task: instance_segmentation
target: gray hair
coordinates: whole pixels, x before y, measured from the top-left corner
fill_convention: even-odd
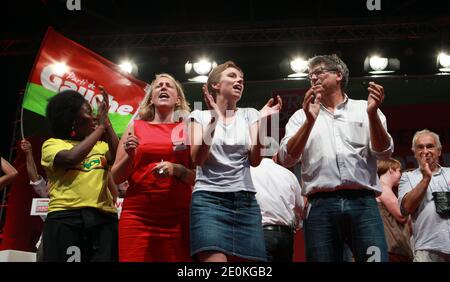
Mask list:
[[[336,70],[337,71],[341,73],[343,77],[341,85],[341,89],[344,90],[346,89],[348,82],[349,72],[348,68],[344,62],[335,54],[331,54],[333,55],[321,55],[313,57],[308,60],[308,67],[310,71],[314,66],[316,66],[320,64],[324,64],[327,68]]]
[[[427,129],[422,129],[424,130],[418,131],[416,132],[412,140],[412,150],[415,151],[416,144],[417,140],[420,135],[427,134],[433,137],[435,141],[437,149],[441,149],[442,147],[439,136],[435,133]]]

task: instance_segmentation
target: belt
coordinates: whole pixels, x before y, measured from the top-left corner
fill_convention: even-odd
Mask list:
[[[375,190],[361,189],[356,190],[350,189],[346,190],[338,190],[327,192],[317,192],[313,194],[307,196],[309,200],[310,199],[321,198],[342,197],[345,198],[350,198],[366,196],[370,196],[375,197]]]
[[[294,231],[292,227],[283,225],[266,225],[262,227],[264,228],[262,229],[270,231],[276,231],[290,233],[294,233]]]

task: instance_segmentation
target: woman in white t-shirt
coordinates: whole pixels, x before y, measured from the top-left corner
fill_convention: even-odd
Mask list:
[[[203,262],[212,261],[220,262],[241,260],[254,261],[266,261],[265,247],[259,206],[255,197],[256,191],[251,180],[250,166],[258,166],[262,159],[260,138],[257,138],[261,119],[279,113],[282,104],[281,98],[277,96],[277,104],[272,97],[260,112],[252,108],[238,108],[236,104],[240,100],[244,87],[243,71],[234,63],[229,61],[214,68],[209,75],[207,83],[203,88],[205,101],[209,110],[203,111],[196,110],[190,114],[191,150],[191,156],[197,166],[196,181],[192,198],[190,232],[191,240],[191,255]]]

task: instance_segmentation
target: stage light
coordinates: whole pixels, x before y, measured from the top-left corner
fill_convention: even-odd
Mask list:
[[[133,63],[129,61],[123,61],[123,62],[119,64],[120,69],[126,73],[131,74],[133,70]]]
[[[388,58],[382,58],[377,56],[373,56],[369,58],[369,64],[373,71],[384,71],[388,65]]]
[[[193,68],[196,73],[200,75],[205,75],[209,73],[212,68],[212,64],[214,63],[208,61],[204,59],[200,60],[200,61],[193,64]]]
[[[394,58],[381,57],[377,55],[373,55],[375,56],[366,57],[365,61],[364,62],[364,70],[372,74],[385,74],[392,73],[400,69],[400,62],[398,59]]]
[[[308,73],[308,61],[303,58],[305,57],[299,56],[292,56],[282,60],[279,65],[281,73],[285,80],[286,79],[304,79],[307,77]]]
[[[450,55],[444,52],[440,52],[437,58],[439,67],[439,71],[444,72],[450,72]]]
[[[307,71],[308,66],[307,61],[302,58],[296,58],[290,62],[290,65],[292,70],[297,73],[303,73]]]
[[[56,75],[61,76],[68,72],[69,71],[69,67],[64,62],[60,62],[52,65],[53,71]]]
[[[308,62],[302,58],[300,57],[298,57],[291,61],[290,62],[290,67],[293,72],[294,70],[294,73],[288,75],[289,78],[300,78],[305,77],[309,74],[307,73],[308,67]]]
[[[205,83],[207,82],[207,76],[212,69],[217,66],[217,62],[203,58],[193,63],[189,61],[186,62],[185,67],[185,73],[188,74],[192,74],[197,76],[190,78],[188,78],[188,81],[194,82]]]

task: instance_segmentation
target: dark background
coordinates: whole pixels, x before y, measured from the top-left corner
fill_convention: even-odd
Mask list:
[[[274,81],[285,77],[280,71],[280,63],[297,54],[309,57],[317,54],[336,53],[349,65],[350,76],[354,78],[364,76],[363,63],[365,57],[372,52],[378,52],[386,56],[396,56],[401,62],[400,75],[428,75],[436,73],[436,55],[438,51],[447,48],[449,41],[450,14],[444,6],[445,1],[381,0],[381,11],[368,11],[365,0],[337,1],[287,1],[231,0],[225,1],[159,1],[81,0],[81,11],[68,11],[65,0],[2,1],[1,8],[0,64],[3,70],[1,75],[2,97],[2,124],[1,155],[8,157],[17,111],[21,98],[18,94],[25,86],[41,41],[49,25],[66,36],[116,63],[125,57],[132,58],[139,68],[138,78],[150,82],[156,72],[168,72],[184,83],[187,78],[184,72],[184,63],[203,55],[214,57],[218,63],[231,59],[244,69],[246,81]]]

